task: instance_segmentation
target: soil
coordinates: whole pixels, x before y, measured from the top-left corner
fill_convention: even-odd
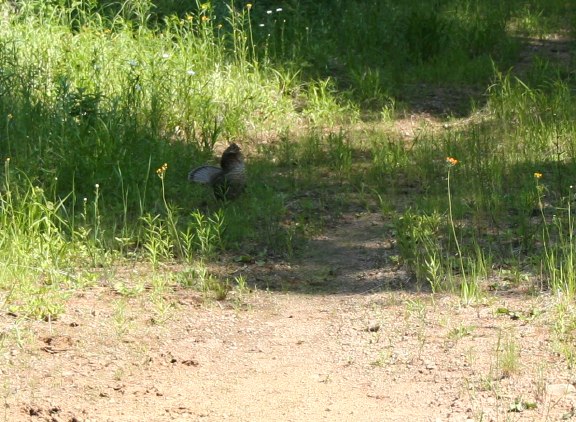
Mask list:
[[[531,296],[524,283],[492,292],[473,306],[463,306],[457,295],[435,295],[416,289],[410,277],[396,264],[394,235],[380,214],[346,213],[312,241],[301,258],[288,262],[246,264],[228,260],[219,268],[222,275],[242,275],[257,288],[250,292],[231,291],[226,301],[204,300],[199,292],[183,288],[170,290],[160,302],[152,295],[122,296],[111,288],[119,276],[126,280],[147,277],[147,269],[135,267],[104,276],[99,286],[77,292],[68,300],[65,312],[55,321],[23,322],[8,314],[0,314],[0,392],[4,403],[0,420],[13,421],[398,421],[551,421],[576,419],[576,377],[552,329],[557,320],[556,298],[544,292]],[[159,303],[172,303],[173,307],[160,312]]]
[[[576,411],[575,373],[570,370],[551,333],[554,299],[544,294],[532,297],[520,289],[496,292],[475,306],[462,306],[457,296],[442,296],[409,290],[409,278],[393,264],[394,244],[385,236],[386,226],[379,215],[370,214],[344,216],[337,226],[313,241],[304,259],[290,266],[229,264],[228,272],[241,273],[249,280],[269,280],[276,288],[275,279],[283,279],[285,291],[259,289],[242,295],[236,292],[223,302],[203,301],[199,293],[184,288],[169,292],[169,299],[177,305],[160,320],[154,300],[145,294],[129,300],[105,286],[76,293],[68,302],[66,312],[55,322],[34,322],[18,332],[22,340],[2,349],[2,394],[4,401],[4,421],[27,421],[302,421],[319,420],[342,421],[489,421],[512,420],[519,421],[571,419]],[[13,335],[14,322],[9,315],[1,317],[4,336]],[[140,278],[145,270],[134,269],[131,277]],[[305,282],[312,288],[300,289]]]

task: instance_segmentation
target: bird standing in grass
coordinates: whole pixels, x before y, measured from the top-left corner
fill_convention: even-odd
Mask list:
[[[245,185],[245,168],[243,156],[238,145],[232,142],[223,153],[220,162],[220,167],[206,165],[193,169],[188,175],[188,181],[209,185],[213,188],[214,194],[218,199],[223,200],[233,199],[237,197],[244,191]]]

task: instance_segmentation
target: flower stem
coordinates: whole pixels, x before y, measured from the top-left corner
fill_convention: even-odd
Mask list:
[[[450,179],[451,167],[448,168],[447,183],[448,197],[449,215],[449,219],[453,237],[456,245],[463,281],[463,287],[466,288],[468,287],[466,275],[464,267],[462,254],[457,235],[455,230],[455,226],[453,218],[452,203],[451,191],[450,184]]]

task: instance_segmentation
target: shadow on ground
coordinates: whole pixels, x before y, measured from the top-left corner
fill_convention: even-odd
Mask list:
[[[310,239],[298,258],[288,261],[266,263],[260,266],[248,264],[239,270],[260,290],[288,291],[310,294],[343,294],[354,293],[359,294],[385,290],[403,289],[410,291],[417,287],[409,274],[396,264],[393,235],[386,225],[380,213],[366,213],[359,214],[353,213],[343,215],[336,223],[321,234]]]

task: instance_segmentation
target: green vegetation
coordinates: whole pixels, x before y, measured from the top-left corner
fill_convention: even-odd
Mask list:
[[[529,291],[549,290],[570,299],[576,294],[573,210],[576,150],[576,81],[569,60],[545,54],[559,47],[575,49],[567,40],[576,23],[576,7],[561,0],[487,0],[367,1],[209,2],[94,1],[20,1],[0,3],[3,12],[0,38],[0,155],[3,161],[0,190],[0,307],[25,317],[51,319],[64,310],[66,298],[76,290],[101,282],[102,274],[129,261],[150,265],[155,274],[168,264],[181,263],[185,268],[177,277],[147,281],[158,295],[154,302],[161,322],[171,309],[161,296],[166,284],[193,287],[223,300],[230,290],[247,291],[245,278],[222,280],[206,268],[226,251],[242,262],[295,257],[309,236],[324,231],[326,220],[350,209],[378,212],[392,222],[398,262],[411,273],[416,287],[460,294],[464,303],[475,303],[491,288],[500,289],[525,283]],[[250,191],[236,202],[219,203],[206,190],[187,184],[187,170],[212,159],[214,147],[237,140],[248,154]],[[436,124],[417,127],[407,142],[394,122],[420,112]],[[140,295],[145,286],[116,283],[114,289],[122,296]],[[525,45],[531,38],[546,47],[526,58]],[[558,337],[573,338],[563,324]]]

